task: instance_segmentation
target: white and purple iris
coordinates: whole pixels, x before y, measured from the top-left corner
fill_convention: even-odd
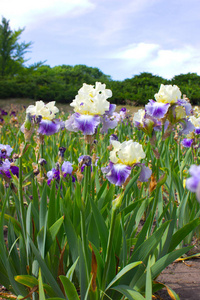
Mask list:
[[[84,83],[82,87],[78,92],[78,94],[70,105],[74,108],[75,113],[70,116],[68,120],[66,120],[65,125],[66,129],[70,131],[76,131],[74,132],[81,131],[85,135],[94,135],[96,130],[98,126],[101,122],[103,123],[102,132],[107,132],[108,128],[114,128],[118,123],[113,119],[111,117],[112,112],[115,107],[108,102],[107,99],[112,96],[112,90],[106,89],[106,85],[99,82],[96,82],[95,86]]]
[[[189,172],[191,176],[190,178],[186,179],[186,188],[192,192],[196,193],[197,200],[200,202],[200,166],[195,165],[191,165]]]
[[[6,158],[10,156],[13,150],[11,146],[9,145],[0,144],[0,159],[3,158],[5,159]]]
[[[184,147],[189,148],[191,147],[194,142],[194,139],[184,138],[181,143]]]
[[[19,172],[19,168],[13,164],[12,159],[8,159],[10,156],[13,150],[11,146],[9,145],[0,144],[0,173],[1,175],[5,175],[9,178],[11,178],[11,172],[14,176],[15,174],[18,178]]]
[[[138,143],[131,140],[121,143],[115,140],[111,140],[111,143],[114,149],[110,153],[110,161],[108,166],[101,169],[104,174],[109,181],[113,184],[119,186],[123,185],[130,176],[132,167],[140,163],[140,160],[146,156],[141,145]],[[140,164],[142,171],[141,170],[139,181],[147,181],[151,174],[151,170],[143,164]]]
[[[192,114],[192,107],[190,103],[185,99],[181,99],[181,93],[179,88],[175,85],[164,85],[162,83],[159,92],[155,96],[156,101],[151,99],[145,106],[145,110],[140,110],[134,115],[133,119],[134,125],[148,134],[151,134],[153,130],[157,131],[162,129],[163,124],[164,126],[164,130],[172,128],[173,124],[180,123],[182,126],[182,130],[179,132],[182,134],[186,134],[193,130],[194,128],[191,121],[187,118]]]
[[[160,120],[154,117],[149,116],[145,109],[140,109],[134,114],[133,119],[134,126],[143,131],[147,134],[150,135],[152,134],[153,129],[156,130],[160,128],[162,124]]]
[[[50,185],[51,181],[55,179],[58,183],[59,182],[61,177],[65,177],[64,178],[72,176],[72,180],[74,183],[75,179],[72,175],[73,169],[72,163],[71,163],[68,161],[64,161],[61,167],[61,171],[58,163],[56,166],[56,168],[51,168],[53,169],[47,172],[47,176],[48,180],[47,179],[47,184]]]
[[[14,175],[19,176],[19,168],[12,163],[6,158],[4,161],[0,160],[0,174],[2,175],[6,175],[6,177],[11,178],[11,172]]]
[[[40,100],[35,103],[35,106],[33,105],[28,106],[27,110],[26,108],[26,120],[21,129],[24,133],[24,127],[29,130],[32,124],[33,123],[38,124],[38,128],[37,132],[42,135],[51,135],[57,133],[60,129],[64,127],[64,123],[57,119],[56,120],[56,115],[59,111],[59,110],[55,105],[55,101],[50,102],[46,104],[42,101]]]
[[[149,100],[149,102],[145,107],[146,112],[149,116],[154,117],[160,119],[162,119],[167,116],[167,112],[170,116],[170,122],[174,123],[180,120],[184,119],[191,114],[192,110],[192,107],[190,103],[185,99],[181,99],[181,92],[179,88],[175,85],[164,85],[162,83],[159,91],[155,96],[156,101],[152,100]]]
[[[182,133],[186,134],[186,138],[184,138],[182,142],[181,142],[184,147],[188,147],[188,148],[195,144],[196,144],[198,135],[200,134],[200,118],[197,114],[197,116],[193,115],[194,116],[190,116],[185,122],[185,124],[183,124],[183,129],[181,133]]]

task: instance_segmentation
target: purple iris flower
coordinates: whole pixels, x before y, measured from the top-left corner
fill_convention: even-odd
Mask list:
[[[10,169],[10,161],[7,159],[5,159],[5,161],[0,160],[0,171],[4,172]]]
[[[113,129],[117,126],[118,122],[118,120],[114,118],[115,119],[110,118],[106,115],[104,115],[101,119],[102,127],[100,131],[102,132],[100,133],[107,133],[108,131],[108,129]]]
[[[168,110],[170,106],[170,104],[169,103],[165,103],[157,102],[153,100],[149,100],[149,102],[146,106],[145,104],[145,109],[147,113],[147,114],[151,116],[159,119],[163,118],[168,111]]]
[[[162,123],[161,122],[157,122],[157,124],[154,128],[155,131],[162,131]],[[164,124],[164,133],[166,131],[169,125],[169,121],[167,119]]]
[[[184,147],[189,148],[190,148],[192,144],[194,141],[194,139],[190,139],[184,138],[181,143]]]
[[[111,183],[116,185],[119,186],[123,185],[128,178],[130,176],[132,167],[131,166],[119,163],[115,164],[110,161],[108,166],[101,168],[102,172],[104,173],[106,177]],[[141,170],[140,175],[138,180],[143,182],[147,182],[150,177],[152,173],[152,171],[147,167],[143,164],[138,163],[137,165],[141,166]]]
[[[54,178],[57,182],[58,181],[60,180],[60,170],[55,168],[51,168],[53,169],[47,172],[48,181],[47,179],[47,183],[49,186],[51,182]]]
[[[47,183],[49,186],[51,182],[54,178],[57,182],[59,182],[61,175],[60,169],[58,165],[56,168],[51,168],[53,169],[47,172],[48,181],[47,179]],[[72,175],[73,170],[72,163],[71,163],[68,161],[64,161],[61,167],[61,170],[64,178],[68,176],[66,175],[72,176],[72,180],[74,183],[75,179]]]
[[[110,137],[109,141],[110,139],[110,144],[112,140],[114,140],[118,141],[118,139],[117,135],[113,134],[111,134]]]
[[[200,166],[192,165],[190,166],[189,172],[191,176],[190,178],[186,179],[186,188],[192,192],[195,192],[197,197],[197,199],[200,203]]]
[[[190,115],[192,111],[192,107],[190,103],[184,99],[179,99],[177,102],[177,104],[184,107],[185,109],[186,115],[189,116]]]
[[[195,129],[195,133],[198,134],[200,134],[200,127],[196,127]]]
[[[8,115],[8,113],[4,110],[2,108],[0,113],[3,117],[3,115]]]
[[[140,164],[141,168],[141,170],[140,175],[138,180],[142,182],[147,182],[149,178],[150,178],[152,174],[152,170],[148,167],[147,168],[144,164]]]
[[[85,135],[92,135],[94,134],[97,127],[100,123],[100,117],[97,115],[86,115],[78,113],[73,113],[75,114],[71,115],[69,119],[65,121],[65,128],[70,131],[76,131],[74,132],[81,131]]]
[[[11,111],[10,116],[16,116],[16,112],[15,111]]]
[[[61,124],[59,120],[50,121],[48,120],[42,119],[39,123],[38,133],[39,133],[43,135],[51,135],[57,133],[61,128]]]
[[[86,166],[91,166],[91,172],[92,170],[92,160],[91,156],[87,155],[83,155],[78,158],[78,162],[81,163],[81,172],[83,172]],[[98,158],[95,164],[96,166],[97,164]]]
[[[105,114],[108,115],[112,115],[116,108],[116,105],[114,104],[110,104],[109,109],[108,111],[105,111]]]
[[[71,175],[73,170],[72,163],[71,163],[68,161],[64,161],[64,163],[62,165],[61,169],[63,173],[63,176],[66,177],[67,175],[67,174]]]
[[[17,176],[18,178],[19,174],[19,168],[16,166],[11,165],[10,161],[6,158],[5,161],[1,161],[0,159],[0,174],[4,175],[2,174],[4,174],[9,178],[11,178],[11,176],[10,172],[12,172],[12,174]]]
[[[123,164],[113,164],[111,161],[107,167],[105,167],[101,168],[102,172],[106,175],[106,177],[111,183],[116,185],[119,186],[123,185],[127,178],[130,176],[131,172],[131,167]]]
[[[196,129],[195,128],[195,127],[190,120],[186,119],[182,119],[181,121],[180,119],[181,126],[182,124],[182,131],[181,129],[180,134],[188,134]]]
[[[0,158],[5,158],[10,156],[12,151],[13,151],[12,147],[10,145],[6,145],[0,144]]]

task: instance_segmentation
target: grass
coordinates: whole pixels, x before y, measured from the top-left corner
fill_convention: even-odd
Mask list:
[[[30,105],[34,105],[35,101],[36,100],[24,98],[10,98],[8,99],[0,99],[0,108],[6,110],[17,110],[17,111],[21,110],[25,107],[29,106]],[[60,111],[64,111],[66,113],[72,113],[73,111],[73,109],[69,104],[57,103],[56,104]],[[119,105],[117,105],[117,107],[116,111],[119,112],[122,107],[126,107],[127,109],[131,114],[137,111],[139,109],[144,107],[136,106],[125,105],[127,106]]]

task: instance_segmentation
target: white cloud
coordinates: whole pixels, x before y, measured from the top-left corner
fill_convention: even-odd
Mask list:
[[[199,69],[200,71],[200,53],[199,49],[196,49],[190,46],[186,45],[181,48],[179,48],[168,50],[163,49],[159,50],[155,59],[151,61],[149,61],[149,67],[157,73],[166,78],[171,78],[175,75],[182,73],[195,72],[196,74]]]
[[[114,54],[114,58],[124,59],[127,60],[131,60],[131,64],[137,64],[139,60],[140,62],[145,60],[152,56],[152,54],[160,48],[161,47],[157,44],[140,43],[136,44],[136,43],[130,45],[124,49],[119,51],[118,53]]]
[[[11,27],[23,27],[29,23],[36,22],[42,18],[49,18],[54,17],[68,13],[74,11],[78,13],[81,10],[83,10],[94,7],[90,0],[36,0],[32,1],[22,0],[11,0],[7,1],[0,1],[0,7],[1,15],[10,20]]]
[[[197,73],[200,68],[200,49],[198,49],[188,45],[185,45],[180,48],[168,49],[163,49],[161,45],[155,44],[141,43],[136,44],[132,44],[121,50],[108,58],[120,59],[123,63],[122,64],[127,71],[133,73],[133,69],[136,75],[142,72],[150,72],[156,75],[159,75],[165,78],[171,78],[175,75],[182,73],[186,73],[191,72]]]

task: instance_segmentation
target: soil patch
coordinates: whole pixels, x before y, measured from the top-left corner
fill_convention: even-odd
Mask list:
[[[177,293],[181,300],[200,300],[200,259],[195,259],[189,260],[182,262],[174,263],[170,265],[161,273],[157,279],[157,281],[167,285]],[[172,298],[168,294],[167,290],[164,289],[158,292],[158,294],[162,299],[166,300],[170,300]]]

